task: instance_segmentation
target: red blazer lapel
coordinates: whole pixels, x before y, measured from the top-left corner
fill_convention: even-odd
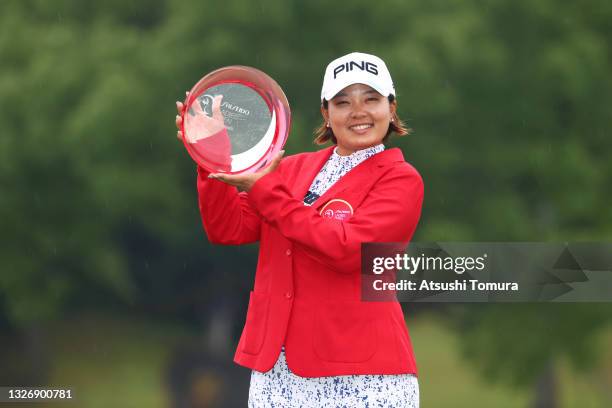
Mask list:
[[[313,208],[317,209],[327,202],[331,198],[348,189],[359,189],[371,187],[367,180],[376,180],[378,171],[390,164],[398,161],[403,162],[404,160],[403,154],[399,148],[391,148],[377,154],[365,160],[350,170],[342,177],[330,188],[312,204]],[[317,173],[315,173],[306,188],[307,189]],[[321,165],[317,171],[323,166]]]
[[[315,177],[332,154],[335,145],[333,145],[314,153],[314,156],[312,160],[305,160],[303,165],[297,171],[297,173],[292,175],[295,178],[292,180],[288,180],[292,185],[290,189],[295,199],[303,200],[307,192]]]

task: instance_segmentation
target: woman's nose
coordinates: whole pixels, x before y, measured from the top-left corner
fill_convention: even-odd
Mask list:
[[[356,119],[362,118],[366,116],[368,114],[363,110],[353,110],[351,113],[351,118]]]
[[[366,113],[364,104],[360,102],[356,102],[352,104],[351,105],[352,109],[351,110],[351,116],[356,117],[360,117],[365,115]]]

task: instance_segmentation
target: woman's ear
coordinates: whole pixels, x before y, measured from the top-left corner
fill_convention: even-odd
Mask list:
[[[327,109],[326,110],[322,104],[321,108],[321,113],[326,124],[327,123],[329,122],[329,113]]]
[[[389,103],[389,105],[390,113],[391,117],[395,117],[397,108],[397,102],[398,101],[394,100],[393,101]]]

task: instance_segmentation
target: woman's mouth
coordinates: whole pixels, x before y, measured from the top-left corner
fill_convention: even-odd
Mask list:
[[[358,124],[350,126],[349,129],[357,133],[364,133],[369,129],[373,127],[373,124],[369,123],[365,123],[367,124]]]

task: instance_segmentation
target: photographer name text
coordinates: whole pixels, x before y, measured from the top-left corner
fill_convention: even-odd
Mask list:
[[[519,284],[515,282],[482,282],[476,279],[469,279],[440,282],[424,280],[417,282],[404,279],[394,282],[386,282],[381,279],[377,279],[372,282],[374,290],[381,291],[389,290],[394,291],[485,291],[519,291]]]

